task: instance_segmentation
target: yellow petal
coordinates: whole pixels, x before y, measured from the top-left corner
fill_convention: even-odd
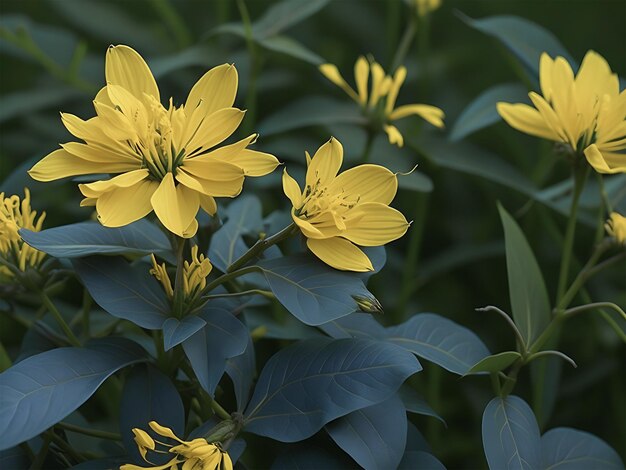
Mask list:
[[[574,147],[576,143],[571,142],[563,126],[563,123],[555,111],[546,100],[535,92],[530,92],[529,97],[539,112],[542,119],[546,125],[548,130],[554,135],[558,137],[554,140],[565,142],[569,142]]]
[[[109,227],[118,227],[127,225],[144,217],[152,211],[151,199],[158,186],[157,182],[145,179],[129,187],[116,187],[98,197],[96,205],[96,210],[98,214],[98,218],[102,225]]]
[[[116,107],[118,107],[121,111],[129,120],[134,128],[140,136],[144,136],[148,129],[148,116],[151,114],[147,111],[152,109],[153,102],[148,97],[144,96],[144,101],[139,99],[126,89],[117,85],[109,85],[106,87],[110,99]]]
[[[148,177],[149,173],[147,169],[140,169],[121,174],[108,180],[103,180],[87,184],[79,184],[79,188],[86,198],[97,198],[102,194],[116,188],[133,186]]]
[[[263,176],[273,172],[280,163],[274,155],[250,149],[244,149],[238,154],[229,159],[229,162],[241,168],[246,176],[257,177]]]
[[[398,145],[398,147],[403,147],[403,137],[399,130],[395,126],[391,125],[383,125],[383,130],[387,133],[390,144],[394,145]]]
[[[220,109],[232,107],[236,96],[238,84],[238,76],[237,71],[234,65],[224,64],[213,68],[204,74],[192,88],[185,104],[185,112],[192,112],[202,101],[203,112],[208,115]]]
[[[179,168],[177,174],[176,179],[185,186],[207,196],[220,197],[234,197],[240,194],[245,180],[242,172],[237,179],[225,180],[210,180],[186,173],[184,169]],[[237,171],[241,171],[237,166]]]
[[[106,57],[105,74],[107,84],[119,85],[127,90],[140,100],[144,101],[144,93],[153,96],[159,102],[160,98],[158,87],[154,78],[148,66],[141,56],[133,49],[127,46],[120,45],[118,46],[110,46],[107,51]]]
[[[307,169],[306,178],[306,184],[312,187],[318,182],[324,185],[329,183],[337,174],[343,161],[343,148],[340,142],[332,136],[331,139],[320,147],[311,160],[311,162]]]
[[[359,102],[359,97],[355,91],[348,84],[341,75],[336,66],[332,64],[326,64],[320,65],[319,69],[322,74],[328,79],[336,85],[343,89],[354,101]]]
[[[318,239],[329,238],[309,222],[295,215],[295,209],[292,208],[291,214],[293,220],[300,229],[304,236],[308,238],[314,238]]]
[[[362,272],[373,271],[373,267],[368,257],[356,246],[349,241],[339,237],[324,239],[307,239],[307,246],[319,259],[328,265],[338,270]]]
[[[348,195],[358,198],[360,202],[377,202],[385,204],[389,204],[395,196],[398,187],[397,176],[392,172],[383,166],[371,164],[364,164],[347,170],[338,175],[336,179],[332,182],[329,188],[331,193],[336,193],[343,192]]]
[[[127,117],[122,113],[110,106],[94,101],[94,105],[99,119],[102,124],[101,128],[106,136],[115,141],[124,141],[128,140],[133,141],[137,141],[137,133]]]
[[[349,217],[346,221],[346,229],[342,236],[356,244],[362,246],[381,246],[403,236],[408,229],[409,224],[403,214],[395,209],[384,204],[373,202],[359,204],[349,211]]]
[[[301,196],[302,194],[301,190],[296,180],[289,175],[286,168],[285,168],[283,172],[282,183],[284,192],[291,202],[292,206],[297,209],[301,206],[302,202]]]
[[[369,68],[370,70],[369,64],[365,57],[362,56],[357,59],[354,69],[355,80],[357,85],[358,95],[358,101],[362,106],[366,106],[368,97],[368,90]]]
[[[580,115],[576,109],[576,104],[574,88],[574,76],[570,64],[562,57],[557,57],[554,63],[552,75],[552,107],[557,116],[561,126],[570,145],[575,148],[580,134],[579,117]]]
[[[222,456],[222,460],[220,470],[233,470],[233,466],[232,461],[228,453],[224,452]]]
[[[101,148],[96,145],[90,145],[77,142],[69,142],[61,145],[62,148],[73,155],[82,159],[101,164],[120,163],[131,165],[135,168],[140,167],[141,161],[139,157],[131,151],[130,146],[123,149]]]
[[[205,194],[200,194],[200,207],[211,216],[215,215],[217,211],[217,205],[215,200],[213,197],[204,195]]]
[[[385,110],[385,115],[390,115],[394,109],[399,90],[406,78],[407,72],[406,68],[403,65],[396,70],[389,91],[387,95],[387,100]]]
[[[189,238],[188,228],[192,225],[199,208],[200,203],[199,196],[197,192],[182,185],[175,185],[173,177],[171,173],[167,173],[152,196],[151,200],[152,206],[158,218],[168,230],[179,236]]]
[[[542,52],[540,60],[540,65],[539,69],[540,73],[540,85],[543,96],[548,102],[551,100],[553,83],[552,85],[552,77],[554,61],[552,59],[546,52]]]
[[[209,153],[190,159],[185,159],[179,168],[190,174],[199,178],[215,180],[231,181],[243,178],[244,174],[243,170],[238,166],[229,161],[213,158],[213,153]]]
[[[245,112],[235,108],[223,108],[205,117],[196,129],[191,127],[185,131],[190,136],[185,146],[187,153],[193,155],[213,147],[223,141],[228,137],[236,130],[243,119]]]
[[[45,157],[31,168],[28,172],[30,176],[36,180],[46,182],[71,176],[105,173],[118,173],[135,170],[137,165],[126,162],[93,162],[85,160],[75,156],[63,149],[58,149]]]
[[[369,107],[372,108],[376,106],[379,100],[388,90],[384,90],[384,85],[385,73],[382,67],[378,63],[374,62],[371,67],[372,81],[371,92],[369,102]]]
[[[422,118],[433,125],[440,128],[444,127],[443,117],[444,119],[444,112],[440,109],[434,106],[422,104],[412,104],[410,105],[405,105],[397,108],[390,114],[389,119],[393,121],[414,114]]]
[[[583,151],[588,162],[598,173],[609,174],[621,173],[626,172],[626,155],[622,153],[617,153],[601,152],[595,144],[592,144]]]
[[[512,127],[519,131],[535,136],[551,140],[560,140],[558,136],[549,126],[543,118],[539,111],[525,104],[514,104],[499,102],[496,106],[498,112],[503,119]]]

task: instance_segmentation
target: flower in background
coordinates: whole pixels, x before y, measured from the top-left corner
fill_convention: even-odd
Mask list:
[[[46,254],[31,247],[23,241],[18,232],[22,228],[37,232],[41,230],[46,215],[44,211],[38,218],[36,212],[30,207],[30,189],[24,188],[24,197],[20,202],[20,197],[16,195],[6,197],[4,192],[0,193],[0,257],[2,261],[0,265],[0,278],[13,278],[13,272],[5,263],[25,272],[28,268],[38,268]]]
[[[543,53],[540,60],[540,85],[543,96],[533,92],[528,93],[535,107],[524,104],[497,103],[497,110],[506,122],[516,129],[531,135],[567,144],[576,152],[582,152],[591,166],[599,173],[611,173],[626,172],[626,91],[620,92],[617,74],[613,73],[605,59],[593,51],[589,51],[585,56],[576,76],[566,59],[559,57],[553,60],[547,53]]]
[[[365,57],[360,56],[355,65],[354,72],[358,93],[344,79],[334,64],[324,64],[319,67],[322,74],[332,82],[344,90],[353,100],[357,102],[372,121],[381,124],[388,136],[390,143],[402,147],[404,143],[403,137],[399,130],[390,123],[411,115],[417,115],[433,125],[440,128],[444,126],[443,120],[444,114],[442,110],[434,106],[422,104],[412,104],[395,107],[397,98],[400,88],[406,79],[407,71],[404,66],[399,67],[393,76],[386,75],[381,65],[376,62],[370,64]],[[368,94],[368,83],[371,74],[371,86]]]
[[[339,141],[333,138],[321,146],[311,159],[306,153],[308,165],[304,192],[285,169],[283,175],[283,190],[292,203],[292,218],[307,239],[307,246],[318,258],[335,269],[361,272],[374,270],[371,261],[358,246],[380,246],[399,238],[407,231],[409,224],[403,214],[389,206],[397,191],[397,176],[380,165],[365,164],[350,169],[338,175],[343,159],[343,148]]]
[[[414,0],[417,10],[419,17],[423,17],[440,7],[442,2],[441,0]]]
[[[212,216],[217,210],[214,197],[236,197],[241,191],[245,176],[262,176],[274,170],[279,163],[274,156],[246,148],[258,137],[253,135],[230,145],[216,147],[236,130],[243,118],[245,112],[233,107],[238,85],[238,75],[234,66],[226,64],[210,69],[192,88],[184,105],[174,106],[171,98],[167,108],[162,105],[156,81],[146,63],[136,51],[126,46],[110,46],[106,56],[106,85],[95,97],[94,104],[97,116],[86,121],[70,114],[62,114],[62,121],[70,132],[85,143],[72,142],[64,144],[35,165],[28,173],[36,180],[49,181],[70,176],[107,173],[120,175],[113,178],[79,186],[85,198],[80,205],[95,206],[101,224],[110,227],[123,226],[142,218],[153,211],[165,227],[176,235],[188,238],[196,233],[198,225],[196,216],[200,207]]]
[[[168,469],[175,470],[179,469],[224,470],[232,470],[233,466],[229,455],[217,444],[213,444],[202,438],[197,438],[190,441],[183,441],[176,436],[171,429],[160,425],[153,420],[148,424],[154,432],[161,436],[177,441],[179,445],[171,445],[155,440],[146,432],[137,428],[133,429],[134,438],[143,459],[153,467],[143,467],[131,464],[122,465],[119,470],[139,470],[143,469],[162,470]],[[146,457],[149,450],[158,453],[169,453],[175,455],[170,461],[163,465],[155,466]],[[160,448],[156,449],[158,443]]]
[[[616,212],[611,212],[610,217],[605,224],[605,228],[609,236],[614,237],[618,243],[622,244],[626,244],[626,218],[620,214]]]
[[[198,255],[198,246],[192,246],[191,251],[191,262],[184,261],[182,278],[184,298],[187,304],[192,304],[202,290],[206,285],[206,279],[209,275],[212,269],[212,265],[209,260],[202,254]],[[153,267],[150,271],[162,285],[166,293],[171,300],[174,296],[174,292],[171,281],[166,269],[165,263],[158,264],[153,254],[152,256]]]

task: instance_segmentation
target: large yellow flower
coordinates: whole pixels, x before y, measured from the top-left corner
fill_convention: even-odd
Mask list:
[[[620,214],[616,212],[611,212],[610,217],[605,224],[605,228],[610,237],[611,236],[614,237],[618,243],[626,245],[626,218]]]
[[[13,278],[13,273],[9,267],[3,264],[7,263],[22,271],[26,271],[27,268],[35,268],[39,266],[46,254],[31,247],[23,241],[18,232],[22,228],[34,231],[40,231],[46,215],[44,211],[37,219],[37,212],[32,210],[30,203],[30,191],[25,187],[24,192],[24,197],[20,202],[20,197],[16,195],[6,197],[4,192],[0,193],[0,256],[4,263],[0,265],[0,278]]]
[[[142,467],[131,464],[122,465],[119,470],[163,470],[167,469],[176,470],[180,469],[189,470],[195,469],[202,470],[232,470],[233,466],[229,455],[219,445],[210,443],[206,439],[198,438],[188,441],[183,441],[176,436],[171,429],[160,425],[153,420],[148,424],[152,430],[159,435],[181,443],[174,446],[155,440],[146,432],[137,428],[133,429],[135,440],[142,458],[153,466],[149,467]],[[148,451],[153,451],[159,453],[170,453],[175,456],[165,464],[155,467],[146,457]],[[168,450],[157,449],[157,443]]]
[[[404,66],[399,67],[393,76],[387,76],[381,65],[376,62],[370,64],[365,57],[361,56],[357,61],[354,68],[354,74],[358,92],[353,89],[344,79],[334,64],[324,64],[319,67],[322,74],[332,82],[341,88],[355,101],[359,104],[365,113],[369,115],[372,121],[380,123],[387,134],[390,143],[402,147],[404,143],[403,137],[399,130],[389,122],[398,120],[411,115],[417,115],[436,127],[443,127],[444,114],[442,110],[434,106],[422,104],[412,104],[395,107],[397,98],[400,88],[406,79],[407,71]],[[368,92],[368,85],[370,74],[372,79],[369,95]]]
[[[497,103],[497,110],[506,122],[516,129],[531,135],[568,144],[574,152],[583,152],[590,165],[599,173],[611,173],[626,172],[626,90],[620,93],[617,74],[613,73],[605,59],[593,51],[589,51],[585,56],[576,77],[566,59],[558,57],[554,60],[543,52],[540,61],[540,84],[543,97],[533,91],[528,94],[536,108],[523,104]]]
[[[85,143],[72,142],[64,144],[35,165],[28,173],[36,180],[49,181],[70,176],[107,173],[120,175],[108,180],[78,185],[85,198],[80,205],[95,206],[101,224],[111,227],[122,226],[142,218],[153,210],[166,228],[179,236],[192,237],[197,231],[196,215],[200,207],[213,216],[216,211],[215,197],[235,197],[240,193],[245,176],[262,176],[274,170],[278,163],[274,156],[245,148],[256,140],[255,134],[233,144],[215,148],[237,129],[245,112],[233,107],[238,85],[238,75],[234,66],[226,64],[210,69],[192,88],[184,105],[176,107],[170,98],[167,109],[161,104],[159,90],[150,69],[138,53],[128,46],[110,46],[106,56],[106,85],[96,96],[94,103],[97,116],[86,121],[70,114],[62,114],[62,121],[70,132]]]
[[[397,176],[380,165],[365,164],[350,169],[338,175],[343,159],[343,148],[339,141],[333,138],[321,146],[311,159],[307,152],[307,167],[305,187],[303,192],[298,184],[285,170],[283,174],[283,189],[293,206],[291,213],[293,219],[307,239],[307,246],[319,259],[336,269],[362,272],[373,270],[371,262],[364,252],[356,246],[380,246],[400,238],[407,230],[409,225],[403,214],[388,206],[395,196],[397,189]]]

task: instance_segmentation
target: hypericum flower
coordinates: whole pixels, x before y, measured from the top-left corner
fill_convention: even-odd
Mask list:
[[[184,470],[233,470],[232,462],[227,452],[222,449],[219,444],[213,444],[202,438],[197,438],[190,441],[183,441],[176,436],[171,429],[160,425],[153,420],[148,424],[152,430],[159,435],[179,442],[179,445],[171,445],[155,440],[146,432],[137,428],[133,428],[134,438],[143,459],[153,466],[149,467],[143,467],[131,464],[122,465],[119,470],[139,470],[143,469],[158,470],[163,470],[167,469],[176,470],[180,468]],[[170,453],[176,455],[166,464],[156,466],[146,458],[148,450],[160,453]],[[157,443],[161,448],[157,450]]]
[[[623,151],[626,147],[626,91],[620,92],[617,74],[613,73],[605,59],[593,51],[588,51],[575,77],[571,67],[565,58],[559,56],[554,60],[546,53],[542,53],[540,61],[540,84],[543,97],[533,91],[528,94],[536,108],[523,104],[497,103],[497,110],[506,122],[516,129],[531,135],[567,144],[575,152],[583,152],[590,165],[599,173],[611,173],[626,172],[626,155]]]
[[[422,17],[437,9],[441,6],[441,0],[414,0],[417,10],[419,16]]]
[[[610,217],[605,224],[605,228],[608,234],[616,239],[617,242],[621,244],[626,244],[626,218],[620,214],[616,212],[611,212]]]
[[[431,124],[440,128],[444,126],[443,120],[444,114],[442,110],[434,106],[422,104],[412,104],[395,107],[396,101],[400,88],[405,80],[407,71],[403,65],[397,69],[393,77],[386,75],[381,65],[376,62],[370,64],[366,58],[362,56],[356,61],[354,72],[358,93],[345,81],[335,65],[326,63],[320,66],[319,69],[323,75],[346,92],[353,100],[357,102],[372,121],[381,124],[388,136],[390,143],[402,147],[404,143],[402,134],[391,122],[414,114],[419,116]],[[368,95],[368,84],[370,73],[372,78],[371,87]]]
[[[192,246],[191,251],[191,262],[184,261],[182,278],[184,297],[187,302],[193,302],[198,294],[206,285],[206,280],[212,269],[212,265],[209,260],[202,254],[198,255],[198,246]],[[165,263],[158,264],[153,254],[152,255],[153,268],[150,271],[162,285],[169,298],[173,298],[174,294],[171,281],[166,269]]]
[[[20,202],[20,197],[16,195],[6,197],[4,192],[0,193],[0,257],[5,262],[15,267],[21,271],[26,271],[27,268],[35,268],[39,266],[45,256],[44,252],[39,251],[25,243],[17,231],[22,228],[34,231],[40,231],[46,215],[44,211],[37,219],[37,212],[32,210],[30,204],[30,189],[24,188],[24,197]],[[5,264],[0,264],[0,278],[13,278],[13,272]]]
[[[107,173],[120,175],[108,180],[78,185],[85,198],[80,205],[95,206],[101,224],[110,227],[123,226],[142,218],[153,210],[166,228],[177,235],[188,238],[197,232],[196,216],[200,206],[212,216],[216,211],[215,197],[235,197],[240,193],[245,176],[262,176],[274,170],[279,163],[274,156],[245,148],[256,140],[256,134],[235,143],[216,148],[238,128],[245,112],[233,107],[238,85],[238,75],[234,66],[226,64],[210,69],[192,88],[184,105],[176,107],[170,98],[167,109],[161,104],[159,90],[150,69],[139,54],[128,46],[110,46],[106,56],[106,85],[95,97],[94,104],[97,116],[86,121],[70,114],[62,114],[62,121],[70,132],[85,143],[72,142],[64,144],[35,165],[28,173],[36,180],[49,181],[70,176]]]
[[[362,272],[373,270],[372,262],[358,246],[380,246],[399,238],[407,231],[409,224],[403,214],[388,206],[397,192],[397,178],[395,174],[380,165],[365,164],[350,169],[338,175],[343,159],[343,147],[338,140],[332,138],[321,146],[312,158],[306,154],[308,164],[304,192],[285,169],[283,175],[283,189],[293,206],[291,213],[293,219],[307,239],[307,246],[322,261],[336,269]]]

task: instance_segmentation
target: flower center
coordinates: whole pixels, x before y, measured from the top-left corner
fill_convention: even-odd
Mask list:
[[[331,223],[341,230],[346,230],[345,220],[349,211],[359,202],[359,197],[347,194],[342,190],[339,192],[331,192],[328,186],[322,185],[318,179],[313,185],[307,185],[304,194],[304,199],[300,208],[295,211],[296,215],[312,223]]]

